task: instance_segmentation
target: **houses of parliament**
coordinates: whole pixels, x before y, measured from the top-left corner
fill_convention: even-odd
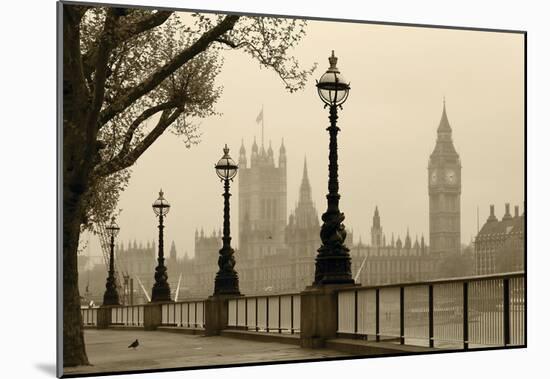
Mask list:
[[[297,206],[287,214],[287,157],[284,142],[279,146],[277,158],[270,144],[267,149],[254,141],[249,151],[241,144],[239,152],[238,200],[239,214],[239,245],[235,252],[241,292],[247,295],[266,293],[297,292],[312,284],[314,276],[315,259],[320,243],[320,217],[312,198],[312,190],[308,175],[307,163],[304,159]],[[436,143],[428,162],[427,182],[429,201],[429,237],[427,242],[424,235],[412,237],[408,230],[406,236],[396,236],[383,232],[383,208],[376,207],[373,211],[369,243],[354,242],[352,233],[348,233],[347,243],[352,257],[352,273],[355,280],[363,285],[371,285],[432,279],[437,276],[438,268],[447,257],[461,254],[460,229],[461,163],[452,141],[452,131],[444,106],[437,131]],[[174,292],[179,283],[180,297],[204,297],[212,294],[221,240],[221,231],[206,233],[201,229],[195,232],[194,257],[177,258],[176,248],[173,244],[167,262],[170,285]],[[141,277],[143,282],[151,280],[151,265],[144,273],[128,268],[129,274]],[[118,256],[122,258],[133,253],[128,249],[120,249]],[[146,259],[154,260],[155,253],[151,250]]]

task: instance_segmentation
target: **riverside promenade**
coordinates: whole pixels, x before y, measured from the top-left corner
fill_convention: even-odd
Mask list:
[[[294,344],[245,340],[221,336],[206,337],[201,335],[192,335],[159,331],[96,329],[85,329],[85,337],[88,357],[92,365],[67,368],[63,369],[66,376],[73,374],[101,373],[142,370],[188,367],[213,367],[222,365],[287,361],[312,360],[326,358],[351,356],[339,351],[327,349],[304,349]],[[137,338],[140,344],[135,350],[127,346]]]

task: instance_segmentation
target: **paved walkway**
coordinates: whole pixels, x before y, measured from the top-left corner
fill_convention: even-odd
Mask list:
[[[275,342],[259,342],[218,336],[208,337],[158,331],[124,330],[101,330],[89,329],[84,331],[88,357],[92,365],[65,369],[65,374],[80,374],[84,373],[125,371],[170,368],[200,366],[209,366],[245,363],[314,359],[349,356],[349,354],[327,349],[305,349],[295,345]],[[140,346],[134,350],[127,346],[137,338]]]

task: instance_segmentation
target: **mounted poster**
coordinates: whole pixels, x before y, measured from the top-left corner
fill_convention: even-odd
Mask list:
[[[526,347],[525,142],[525,31],[396,24],[375,21],[312,19],[304,15],[265,15],[67,2],[58,3],[59,236],[58,375],[66,377],[346,359]]]

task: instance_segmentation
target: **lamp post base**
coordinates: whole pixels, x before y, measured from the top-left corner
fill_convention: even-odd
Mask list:
[[[351,270],[351,258],[348,254],[342,255],[323,255],[320,248],[320,253],[316,258],[315,280],[313,286],[331,284],[353,284],[355,283],[352,277]]]
[[[103,300],[103,304],[104,306],[111,305],[120,305],[119,297],[118,292],[114,289],[108,289],[104,294]]]
[[[172,302],[171,297],[170,288],[167,282],[165,286],[155,285],[152,290],[152,293],[151,302]]]
[[[239,288],[239,280],[237,275],[235,271],[235,273],[219,273],[216,275],[215,282],[214,295],[241,295]]]
[[[114,271],[111,266],[111,269],[107,278],[106,288],[103,299],[103,305],[120,305],[119,296],[117,289],[114,275]],[[111,262],[113,262],[113,257],[111,252]]]

